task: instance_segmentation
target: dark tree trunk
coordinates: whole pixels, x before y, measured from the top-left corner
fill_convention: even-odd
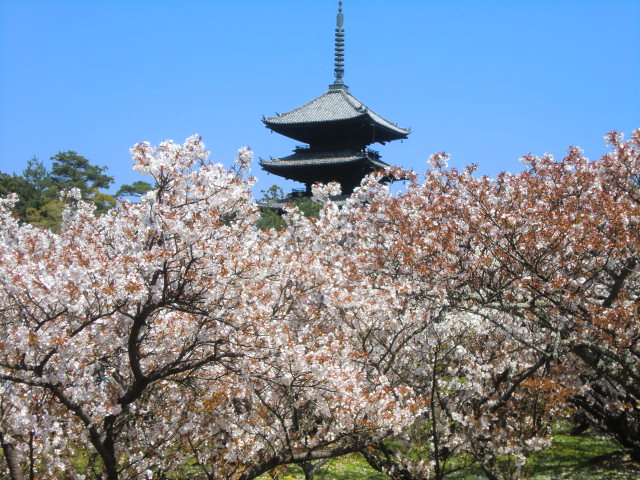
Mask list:
[[[310,462],[304,462],[300,465],[303,470],[305,478],[305,480],[314,480],[315,467],[312,462],[308,461]]]
[[[419,480],[408,470],[394,461],[394,457],[391,451],[382,444],[378,444],[372,449],[365,449],[361,450],[361,453],[369,465],[374,469],[387,475],[394,480]]]
[[[610,435],[627,450],[635,461],[640,461],[640,412],[636,409],[632,407],[625,411],[613,411],[608,407],[607,402],[613,395],[609,392],[608,396],[599,390],[596,384],[589,393],[589,395],[573,397],[572,403],[580,409],[584,414],[586,421],[594,428]],[[629,405],[634,405],[630,401]]]
[[[11,480],[25,480],[25,476],[21,468],[19,459],[15,448],[13,444],[6,442],[4,436],[0,432],[0,442],[2,447],[3,453],[7,463]]]
[[[302,462],[300,465],[303,471],[305,476],[305,480],[314,480],[316,471],[319,469],[329,461],[329,459],[322,459],[315,461],[310,461]]]

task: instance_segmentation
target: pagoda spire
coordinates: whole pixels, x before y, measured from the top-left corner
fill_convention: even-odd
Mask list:
[[[344,67],[344,30],[343,28],[344,18],[342,10],[342,0],[340,0],[338,10],[335,33],[335,60],[334,67],[335,85],[343,85]]]
[[[344,31],[343,2],[339,0],[335,32],[335,46],[334,81],[329,87],[328,91],[299,107],[282,114],[263,119],[265,126],[275,132],[307,145],[294,148],[293,154],[278,158],[260,159],[260,164],[266,172],[305,184],[305,195],[311,195],[311,186],[317,183],[339,182],[344,196],[350,195],[366,175],[372,172],[387,168],[391,165],[382,161],[378,153],[366,147],[371,144],[406,139],[410,131],[384,119],[350,94],[348,88],[344,83]],[[393,177],[386,177],[381,181],[392,181]]]

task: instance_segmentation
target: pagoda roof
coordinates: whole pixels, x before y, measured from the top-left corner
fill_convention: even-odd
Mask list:
[[[379,169],[383,169],[389,167],[390,165],[382,161],[377,153],[370,150],[356,150],[350,149],[335,151],[316,151],[309,149],[297,149],[294,154],[280,158],[271,158],[268,160],[260,159],[260,165],[267,170],[274,169],[297,167],[314,166],[325,166],[356,163],[360,163],[364,161]]]
[[[389,167],[387,163],[382,161],[377,153],[371,150],[360,150],[350,149],[331,151],[315,151],[311,149],[298,149],[291,155],[281,158],[260,159],[260,164],[265,171],[299,182],[308,183],[338,181],[343,185],[343,192],[351,192],[354,187],[358,185],[366,174]]]
[[[288,112],[271,117],[263,118],[263,121],[268,128],[297,140],[307,142],[315,135],[299,127],[308,126],[318,127],[347,122],[351,123],[355,120],[362,120],[359,124],[368,131],[371,126],[376,127],[376,137],[374,141],[383,142],[406,138],[411,131],[386,120],[371,110],[348,92],[348,88],[342,84],[333,84],[328,91],[305,104]]]

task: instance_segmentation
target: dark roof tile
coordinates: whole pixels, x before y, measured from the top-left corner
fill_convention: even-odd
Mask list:
[[[301,124],[330,122],[351,119],[366,116],[378,125],[388,129],[402,136],[407,136],[411,132],[384,119],[370,110],[348,92],[346,87],[333,88],[302,106],[274,117],[268,117],[263,120],[266,125],[297,125]]]
[[[298,150],[294,154],[281,158],[271,158],[268,160],[260,159],[261,166],[276,167],[283,167],[306,166],[320,165],[343,164],[360,162],[366,160],[370,162],[378,168],[387,168],[389,165],[379,159],[378,155],[371,151],[356,151],[352,150],[328,151]]]

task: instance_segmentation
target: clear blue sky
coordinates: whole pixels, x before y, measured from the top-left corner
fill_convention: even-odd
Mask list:
[[[333,38],[337,0],[136,1],[76,0],[0,0],[0,171],[20,173],[32,155],[46,161],[59,151],[75,150],[95,164],[107,166],[117,185],[141,179],[132,170],[128,149],[137,141],[183,140],[193,133],[201,134],[215,160],[229,165],[238,147],[249,145],[258,157],[287,156],[297,142],[269,132],[261,123],[261,116],[288,111],[323,93],[333,81]],[[603,135],[614,128],[627,134],[640,126],[640,0],[471,1],[459,0],[345,0],[346,62],[345,82],[353,95],[388,120],[413,130],[408,140],[375,147],[387,162],[422,172],[429,154],[442,150],[451,154],[453,166],[478,163],[483,174],[520,170],[519,157],[526,153],[563,155],[569,145],[580,145],[592,160],[606,152]],[[253,169],[264,189],[275,183],[293,187],[261,171],[256,162]]]

